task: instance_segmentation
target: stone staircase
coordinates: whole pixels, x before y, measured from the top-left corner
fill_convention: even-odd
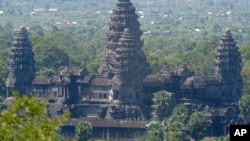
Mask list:
[[[106,119],[112,119],[112,117],[111,113],[112,109],[110,105],[106,106],[109,108],[107,108],[107,112],[105,118]]]

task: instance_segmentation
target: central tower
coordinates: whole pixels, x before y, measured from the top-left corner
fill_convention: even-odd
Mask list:
[[[109,24],[109,30],[107,34],[108,41],[106,44],[106,48],[104,57],[103,62],[99,69],[99,73],[103,75],[108,76],[112,81],[112,90],[114,94],[114,99],[124,102],[130,101],[130,102],[139,100],[142,87],[142,83],[146,75],[150,73],[150,69],[145,56],[142,50],[143,42],[141,39],[142,32],[140,29],[140,24],[138,21],[138,15],[134,12],[136,11],[130,0],[118,0],[116,5],[111,16],[111,20]]]

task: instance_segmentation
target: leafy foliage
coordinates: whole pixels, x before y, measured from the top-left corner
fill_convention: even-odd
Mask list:
[[[159,138],[159,137],[152,134],[148,134],[150,135],[146,135],[138,139],[138,141],[161,141],[163,140]]]
[[[55,140],[58,136],[58,133],[60,129],[61,124],[69,117],[69,112],[67,112],[61,116],[53,119],[49,118],[48,115],[46,107],[46,102],[38,99],[34,97],[29,97],[25,95],[21,96],[17,93],[15,93],[13,98],[13,102],[11,106],[7,109],[1,112],[0,121],[0,140],[4,141],[15,140],[21,141],[32,140],[47,141],[51,141]]]
[[[86,141],[90,139],[92,135],[92,127],[90,123],[85,121],[81,121],[83,122],[78,123],[78,125],[77,125],[75,130],[76,136],[77,141]]]
[[[6,63],[7,57],[7,52],[5,49],[4,51],[0,51],[0,96],[5,97],[5,95],[4,95],[6,92],[5,82],[8,74],[7,71],[7,61]]]
[[[156,121],[153,121],[149,123],[147,128],[147,132],[146,141],[149,141],[149,139],[157,141],[158,140],[162,140],[163,138],[163,132],[161,123]]]
[[[35,43],[33,47],[33,49],[35,56],[34,55],[36,62],[36,67],[39,71],[42,68],[52,68],[55,70],[56,70],[61,66],[65,66],[69,65],[69,59],[67,53],[65,53],[65,51],[58,47],[60,45],[51,38],[45,38],[39,37],[37,38],[42,38],[37,40],[39,41]]]
[[[229,135],[226,136],[220,137],[219,137],[211,139],[203,139],[200,141],[230,141]]]
[[[183,139],[185,134],[184,131],[185,125],[187,118],[188,114],[188,110],[185,106],[181,105],[180,105],[176,107],[175,108],[172,115],[168,118],[164,119],[163,123],[164,131],[164,138],[165,140],[178,141]]]
[[[172,100],[173,100],[172,97],[172,93],[164,91],[161,91],[154,93],[154,97],[153,100],[154,104],[153,107],[157,115],[158,115],[160,120],[164,118],[170,111],[171,107],[173,103]]]
[[[185,106],[181,105],[179,105],[174,108],[173,113],[170,117],[166,118],[162,121],[151,121],[147,126],[147,134],[139,139],[139,141],[160,141],[164,140],[169,141],[167,140],[174,141],[178,141],[183,140],[185,134],[184,130],[188,115],[188,110]]]
[[[49,77],[53,76],[56,72],[54,69],[50,68],[41,68],[38,73],[38,76],[45,77]]]
[[[239,103],[239,107],[240,109],[242,114],[247,118],[250,116],[250,95],[243,95],[239,101],[238,105]]]
[[[205,128],[206,124],[205,117],[204,113],[200,112],[196,112],[192,114],[190,118],[190,125],[191,133],[192,137],[198,140],[202,138],[203,137],[204,137],[205,132]]]

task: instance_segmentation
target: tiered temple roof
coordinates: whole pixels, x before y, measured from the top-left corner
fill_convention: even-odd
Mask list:
[[[143,65],[144,69],[144,78],[149,72],[149,68],[147,63],[146,62],[146,58],[144,54],[141,49],[143,43],[140,38],[141,38],[142,32],[139,27],[140,27],[140,24],[137,19],[138,17],[139,16],[135,14],[135,9],[130,0],[118,0],[116,7],[113,9],[113,13],[111,16],[111,20],[109,24],[109,30],[107,34],[108,40],[106,44],[106,49],[103,64],[100,66],[99,71],[101,74],[110,73],[114,73],[114,71],[117,71],[117,66],[116,68],[117,63],[119,63],[116,59],[120,52],[117,51],[118,45],[118,43],[125,29],[126,28],[132,33],[128,33],[132,35],[133,35],[132,43],[134,48],[134,52],[139,52],[135,54],[134,54],[137,59],[136,61],[140,62],[141,66]],[[128,42],[123,39],[122,38],[121,42]],[[126,38],[128,38],[127,35],[123,35]],[[130,39],[125,39],[128,40],[132,40]],[[130,42],[131,44],[131,41],[127,41]],[[128,47],[123,47],[126,48]]]
[[[217,47],[217,52],[215,62],[215,73],[217,77],[219,77],[222,82],[233,82],[238,80],[236,79],[240,79],[241,65],[241,57],[235,42],[231,34],[230,30],[227,29],[220,39],[218,49]]]
[[[128,28],[126,28],[119,41],[118,46],[115,51],[116,53],[115,60],[117,64],[114,67],[114,72],[119,75],[121,79],[126,80],[126,78],[132,78],[136,78],[139,74],[137,67],[138,66],[140,65],[138,61],[137,61],[138,56],[137,52],[138,48],[137,49],[134,40],[135,42],[135,40],[131,30]],[[129,80],[127,79],[127,83],[130,83]]]
[[[20,27],[17,31],[10,52],[9,52],[7,61],[8,63],[8,70],[9,74],[7,80],[7,85],[8,93],[9,95],[11,90],[17,90],[21,93],[28,93],[31,86],[31,83],[35,76],[35,72],[34,63],[35,63],[34,58],[34,54],[32,51],[32,47],[27,35],[27,31],[24,27]]]
[[[146,61],[146,57],[141,49],[143,45],[143,41],[141,39],[142,32],[140,29],[140,24],[137,19],[138,17],[135,12],[135,9],[130,0],[118,0],[116,6],[113,10],[113,14],[111,16],[111,20],[109,24],[109,30],[107,34],[108,40],[106,44],[105,57],[104,55],[103,63],[99,69],[99,73],[105,76],[110,79],[112,84],[112,88],[120,101],[140,100],[139,96],[141,92],[143,84],[143,80],[150,72],[150,67]]]

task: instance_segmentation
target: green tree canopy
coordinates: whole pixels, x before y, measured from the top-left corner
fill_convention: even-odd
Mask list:
[[[81,121],[83,122],[78,123],[78,125],[77,125],[75,130],[76,136],[77,141],[86,141],[90,139],[92,135],[92,127],[90,123],[85,121]]]
[[[16,93],[14,93],[13,101],[12,105],[8,108],[2,111],[0,117],[0,140],[3,141],[11,141],[9,140],[18,141],[26,141],[28,140],[33,141],[37,140],[38,141],[53,141],[58,137],[58,133],[61,125],[69,116],[69,112],[67,112],[61,116],[52,119],[48,117],[48,115],[46,107],[46,102],[42,100],[40,100],[34,97],[22,96]]]
[[[173,113],[169,118],[164,119],[163,123],[164,133],[164,140],[179,141],[183,139],[185,134],[184,131],[185,125],[187,118],[188,114],[188,110],[185,106],[181,105],[178,106],[174,108]]]
[[[158,140],[162,140],[163,138],[163,132],[161,123],[156,121],[154,121],[150,122],[147,126],[147,135],[146,137],[147,139],[156,140],[154,141]]]
[[[200,141],[230,141],[229,135],[225,136],[218,137],[211,139],[212,138],[208,139],[203,139]]]
[[[153,100],[154,104],[153,107],[160,120],[164,118],[169,112],[171,108],[172,104],[172,93],[164,91],[160,91],[155,93],[154,92],[154,96]]]
[[[195,112],[191,115],[190,120],[190,125],[191,133],[192,137],[198,141],[203,137],[204,137],[206,124],[205,121],[205,117],[204,113],[200,112]]]
[[[51,68],[55,70],[56,70],[61,66],[68,66],[70,61],[68,55],[63,49],[59,48],[59,46],[52,38],[46,37],[42,38],[44,37],[35,37],[31,38],[33,46],[33,49],[35,56],[34,55],[36,62],[36,69],[39,70],[43,68]]]
[[[150,135],[146,135],[138,139],[138,141],[161,141],[163,140],[159,138],[159,137],[152,134],[148,134]]]
[[[8,74],[7,65],[7,60],[6,62],[7,58],[8,51],[7,50],[4,50],[0,51],[0,96],[5,97],[6,91],[6,81]]]
[[[250,115],[250,95],[243,95],[239,101],[239,104],[238,102],[240,110],[243,115],[247,120]]]
[[[41,68],[38,73],[38,76],[45,77],[49,77],[53,76],[56,72],[54,69],[50,68]]]

